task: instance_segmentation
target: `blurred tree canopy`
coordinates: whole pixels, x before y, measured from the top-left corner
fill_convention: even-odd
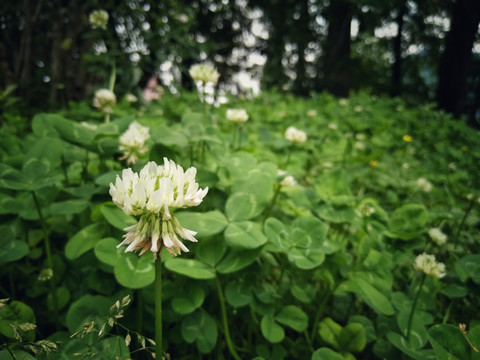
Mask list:
[[[136,91],[144,85],[150,76],[166,72],[172,83],[188,88],[192,86],[187,69],[194,63],[209,60],[218,67],[223,83],[236,91],[246,91],[233,80],[240,70],[261,82],[263,89],[287,90],[303,96],[318,92],[327,91],[339,97],[347,97],[350,91],[366,90],[374,94],[388,94],[421,101],[437,101],[438,107],[456,115],[467,115],[472,123],[478,123],[480,104],[480,60],[478,48],[478,27],[480,20],[480,2],[476,0],[185,0],[110,0],[106,1],[54,0],[18,0],[3,1],[0,13],[0,90],[12,85],[17,87],[15,93],[32,109],[67,106],[69,102],[85,99],[97,88],[107,84],[112,65],[116,65],[118,95]],[[91,29],[87,16],[96,9],[105,9],[109,15],[107,30]],[[477,52],[473,50],[477,41]]]

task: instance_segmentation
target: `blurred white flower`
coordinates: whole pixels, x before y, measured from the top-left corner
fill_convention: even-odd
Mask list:
[[[338,125],[336,123],[332,123],[332,122],[328,124],[328,128],[332,130],[338,130]]]
[[[289,126],[285,132],[285,138],[289,141],[293,142],[294,143],[303,143],[307,140],[307,136],[306,132],[303,131],[296,128],[292,126]]]
[[[358,141],[356,143],[355,141],[354,148],[361,151],[362,151],[366,149],[366,146],[364,142]]]
[[[414,264],[414,269],[421,272],[425,273],[427,276],[431,276],[437,278],[441,278],[446,275],[445,270],[445,266],[443,263],[437,262],[434,255],[430,255],[423,253],[416,257]]]
[[[38,280],[43,282],[52,279],[53,275],[53,269],[49,268],[46,268],[41,270],[39,276],[38,275]]]
[[[208,83],[212,83],[213,85],[217,84],[220,75],[214,66],[210,64],[205,63],[203,64],[198,64],[194,65],[189,69],[189,73],[192,78],[195,82],[201,82],[201,85],[204,86]]]
[[[245,109],[227,109],[226,114],[226,119],[234,123],[239,124],[246,122],[249,118],[249,117]]]
[[[339,105],[342,107],[344,107],[348,105],[348,99],[342,98],[338,100]]]
[[[115,106],[116,102],[116,98],[115,94],[111,91],[107,89],[100,89],[95,92],[95,94],[93,102],[94,107],[106,114],[111,114],[113,111],[113,106]]]
[[[287,186],[285,187],[293,186],[297,185],[297,182],[293,176],[289,175],[285,177],[280,183],[281,186]]]
[[[358,113],[363,111],[363,107],[359,105],[358,105],[354,107],[354,111]]]
[[[108,13],[104,10],[95,10],[90,13],[89,18],[89,22],[93,30],[94,29],[99,29],[106,30],[109,18],[109,17]]]
[[[129,93],[125,95],[125,100],[129,103],[136,103],[138,99],[137,98],[134,94]]]
[[[428,233],[433,242],[440,246],[446,243],[447,239],[447,235],[442,232],[440,228],[433,228],[429,229]]]
[[[124,154],[119,160],[126,160],[128,166],[129,165],[135,163],[138,159],[138,155],[146,153],[149,150],[145,143],[150,138],[149,129],[150,128],[140,125],[136,120],[130,124],[128,128],[119,138],[119,148]]]
[[[416,182],[417,187],[422,191],[426,192],[430,192],[432,189],[432,185],[427,179],[423,178],[419,178]]]
[[[315,109],[311,109],[307,111],[307,117],[312,118],[316,117],[318,114],[316,110]]]
[[[375,208],[367,204],[361,204],[355,209],[355,213],[360,217],[369,217],[373,214],[375,213]]]
[[[125,229],[124,240],[117,247],[127,244],[126,252],[140,251],[140,255],[150,250],[156,259],[164,247],[173,255],[181,254],[181,251],[188,252],[188,248],[181,242],[178,236],[189,241],[196,242],[195,236],[196,232],[183,228],[172,212],[175,209],[196,206],[202,202],[208,191],[208,187],[200,190],[199,185],[195,180],[196,172],[196,167],[191,167],[186,171],[179,165],[164,157],[164,165],[160,166],[153,162],[149,162],[139,173],[135,173],[129,168],[123,170],[122,177],[117,176],[115,184],[111,183],[109,192],[114,203],[128,215],[141,216],[138,223]]]

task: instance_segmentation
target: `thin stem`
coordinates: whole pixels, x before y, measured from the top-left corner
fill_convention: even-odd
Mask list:
[[[279,184],[275,184],[275,192],[273,197],[267,209],[266,209],[264,217],[264,221],[269,217],[271,213],[274,206],[275,206],[276,200],[279,194],[281,187],[281,185]]]
[[[425,274],[422,274],[422,276],[417,293],[414,300],[411,311],[409,317],[407,327],[407,331],[406,336],[408,342],[409,339],[413,317],[418,299],[423,285],[425,280],[426,276]]]
[[[475,199],[472,198],[470,202],[469,206],[466,210],[462,219],[459,226],[458,227],[455,237],[456,246],[459,246],[460,244],[460,234],[463,226],[470,212],[473,208],[475,204]]]
[[[216,282],[219,299],[221,307],[222,317],[223,324],[224,328],[225,337],[227,342],[227,346],[229,350],[230,353],[235,360],[241,360],[240,356],[238,354],[235,349],[235,347],[231,339],[229,330],[228,321],[225,303],[219,279],[216,276]]]
[[[57,328],[59,328],[58,313],[58,300],[55,281],[55,274],[53,271],[53,261],[51,251],[51,246],[50,241],[46,227],[46,222],[42,212],[40,204],[38,199],[34,191],[31,191],[35,206],[41,222],[42,229],[44,240],[45,250],[47,258],[47,265],[52,271],[52,276],[49,282],[50,289],[52,294],[53,305],[54,315],[54,321]]]
[[[155,260],[155,280],[154,284],[155,318],[155,343],[156,359],[162,360],[163,356],[162,337],[162,280],[161,278],[162,274],[161,263],[161,259],[159,258]]]
[[[235,150],[236,141],[237,137],[238,128],[236,125],[233,132],[232,146],[232,150]]]
[[[240,124],[240,126],[237,126],[238,130],[238,145],[237,149],[239,150],[241,149],[242,141],[242,134],[243,128]]]
[[[310,339],[312,345],[314,342],[317,331],[318,323],[319,321],[324,308],[328,300],[333,292],[333,290],[328,289],[327,292],[323,298],[318,308],[312,328]]]
[[[290,145],[288,149],[287,157],[284,167],[286,171],[288,165],[289,164],[292,152],[293,145]]]

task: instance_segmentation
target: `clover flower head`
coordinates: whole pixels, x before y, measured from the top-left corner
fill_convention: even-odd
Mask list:
[[[354,107],[354,111],[358,113],[363,111],[363,107],[359,105],[358,105]]]
[[[94,107],[106,114],[111,114],[113,111],[113,107],[116,103],[116,98],[115,94],[111,91],[107,89],[100,89],[95,92],[95,94],[93,102]]]
[[[355,212],[358,216],[363,218],[365,217],[369,217],[375,213],[375,208],[368,204],[361,204],[356,208]]]
[[[53,269],[50,268],[46,268],[41,270],[39,276],[38,275],[38,280],[44,282],[51,279],[53,276]]]
[[[226,114],[226,118],[227,120],[237,124],[241,124],[246,122],[249,118],[249,117],[245,109],[227,109]]]
[[[422,272],[429,276],[437,278],[441,278],[446,275],[445,270],[445,266],[442,262],[437,262],[434,255],[430,255],[423,253],[416,257],[414,264],[414,269],[418,271]]]
[[[357,140],[362,141],[366,140],[366,134],[362,133],[359,133],[355,134],[356,141]]]
[[[295,179],[292,175],[287,175],[280,183],[280,185],[286,187],[293,186],[297,185],[297,181]]]
[[[348,104],[348,99],[342,98],[338,100],[339,105],[343,107],[347,106]]]
[[[316,110],[315,109],[311,109],[307,111],[307,117],[312,118],[316,117],[318,114]]]
[[[338,130],[338,124],[332,122],[327,125],[330,130]]]
[[[354,148],[361,151],[362,151],[366,149],[366,147],[365,143],[361,141],[357,141],[356,143],[355,141]]]
[[[146,153],[149,150],[145,143],[150,138],[149,129],[150,128],[140,125],[137,121],[133,121],[129,126],[127,130],[120,136],[119,141],[119,149],[125,153],[119,160],[126,160],[127,164],[134,164],[138,159],[138,155]]]
[[[442,232],[440,228],[433,228],[429,229],[428,233],[433,242],[440,246],[446,243],[447,239],[447,235]]]
[[[418,179],[417,178],[416,184],[419,189],[424,192],[429,192],[432,190],[432,186],[431,182],[426,179],[422,177]]]
[[[95,10],[90,13],[89,18],[89,22],[93,30],[94,29],[99,29],[106,30],[109,18],[109,17],[108,13],[104,10]]]
[[[285,138],[289,141],[295,143],[303,143],[307,140],[307,136],[306,132],[303,131],[296,128],[292,126],[291,126],[286,129],[285,134]]]
[[[129,93],[125,95],[125,100],[129,103],[136,103],[138,100],[136,96],[133,94]]]
[[[124,240],[117,246],[128,245],[125,252],[134,252],[139,251],[141,255],[148,251],[152,251],[156,259],[164,247],[173,255],[181,254],[182,249],[185,253],[189,251],[179,238],[196,242],[196,232],[182,227],[172,211],[176,209],[197,206],[202,202],[208,191],[208,187],[201,189],[195,179],[197,168],[191,167],[185,171],[182,167],[171,160],[164,158],[164,165],[157,165],[154,161],[147,163],[139,173],[133,172],[131,168],[124,169],[121,177],[117,176],[115,184],[111,183],[109,192],[114,203],[128,215],[141,216],[138,223],[124,229],[127,233],[123,236]]]
[[[212,83],[213,85],[217,84],[220,75],[216,69],[213,65],[206,63],[201,64],[195,64],[189,69],[189,73],[192,78],[195,82],[201,82],[202,86],[206,85],[208,83]]]

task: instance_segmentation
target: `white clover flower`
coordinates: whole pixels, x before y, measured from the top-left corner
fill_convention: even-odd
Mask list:
[[[120,136],[119,141],[119,149],[125,153],[119,160],[125,160],[126,158],[127,165],[134,164],[138,159],[138,154],[143,154],[147,152],[148,148],[145,144],[150,137],[149,128],[141,125],[136,121],[133,121],[129,126],[127,130]]]
[[[281,186],[287,186],[285,187],[293,186],[297,185],[297,182],[293,176],[289,175],[285,177],[280,183]]]
[[[293,142],[294,143],[303,143],[307,140],[307,136],[306,132],[303,131],[296,128],[292,126],[289,126],[285,132],[285,138],[289,141]]]
[[[126,252],[133,252],[140,251],[140,255],[150,250],[156,259],[164,247],[173,255],[181,254],[181,251],[188,252],[188,248],[180,241],[179,237],[194,242],[198,242],[195,238],[196,232],[182,227],[172,211],[176,209],[197,206],[202,202],[208,191],[208,187],[200,189],[199,184],[195,182],[196,168],[191,167],[186,171],[179,165],[164,157],[164,163],[162,167],[153,162],[147,163],[140,173],[135,173],[129,168],[123,170],[121,177],[117,176],[115,184],[111,183],[109,192],[114,203],[128,215],[140,216],[139,223],[124,229],[127,233],[118,247],[127,244]]]
[[[44,282],[49,280],[52,279],[53,275],[53,269],[49,268],[46,268],[41,270],[39,276],[38,275],[38,280]]]
[[[403,163],[402,166],[402,170],[406,170],[405,171],[409,169],[410,167],[411,166],[407,163]]]
[[[356,143],[355,141],[354,148],[361,151],[362,151],[366,149],[366,146],[364,142],[358,141]]]
[[[95,10],[90,13],[89,18],[89,22],[93,30],[94,29],[99,29],[106,30],[109,18],[109,17],[108,13],[104,10]]]
[[[209,83],[216,85],[218,81],[220,75],[216,69],[213,65],[204,63],[205,64],[198,64],[194,65],[189,69],[189,73],[192,78],[196,82],[201,82],[203,86]]]
[[[136,96],[133,94],[129,93],[125,95],[125,100],[129,103],[136,103],[138,100]]]
[[[416,257],[415,261],[413,266],[415,270],[423,272],[427,275],[437,278],[441,278],[446,275],[445,270],[445,266],[443,263],[437,262],[434,255],[430,255],[423,253]]]
[[[432,228],[430,229],[429,229],[428,233],[430,237],[436,244],[440,246],[446,243],[447,239],[447,235],[442,232],[440,228]]]
[[[312,118],[316,117],[318,114],[316,110],[315,109],[311,109],[307,111],[307,117]]]
[[[347,106],[348,104],[348,99],[342,98],[338,100],[339,105],[343,107]]]
[[[375,208],[367,204],[363,204],[361,205],[360,205],[356,208],[355,212],[358,216],[363,218],[365,217],[369,217],[375,213]]]
[[[450,171],[455,172],[457,169],[457,167],[455,163],[452,162],[448,164],[448,167]]]
[[[115,94],[111,91],[107,89],[100,89],[95,92],[95,94],[93,102],[94,107],[106,114],[111,114],[113,111],[113,107],[116,103],[116,98]]]
[[[363,107],[359,105],[358,105],[354,107],[354,111],[358,113],[363,111]]]
[[[245,109],[227,109],[226,114],[226,119],[234,123],[239,124],[246,122],[249,118],[249,117]]]
[[[356,135],[355,133],[355,138],[360,141],[362,141],[366,140],[366,134],[362,133],[357,133]]]
[[[338,125],[336,123],[332,123],[332,122],[328,124],[328,128],[331,130],[338,130]]]
[[[423,178],[419,178],[416,182],[417,187],[422,191],[426,192],[430,192],[432,189],[432,185],[427,179]]]

